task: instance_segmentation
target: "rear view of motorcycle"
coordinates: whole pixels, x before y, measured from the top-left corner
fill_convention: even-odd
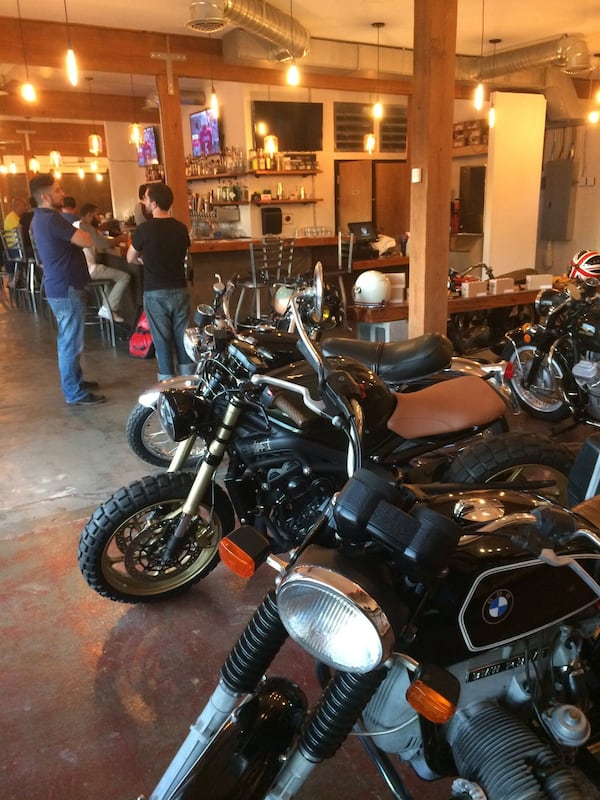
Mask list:
[[[345,358],[325,359],[303,329],[296,301],[294,307],[306,359],[269,372],[262,346],[237,337],[227,345],[227,360],[212,359],[206,395],[178,389],[161,392],[158,408],[165,430],[180,445],[167,473],[144,478],[118,490],[93,513],[82,532],[78,553],[80,569],[89,585],[102,595],[123,602],[140,602],[164,598],[185,589],[206,576],[219,563],[218,542],[232,527],[234,517],[265,532],[274,552],[286,552],[297,546],[333,493],[340,489],[351,473],[347,456],[348,427],[343,421],[350,402],[358,433],[352,437],[357,449],[352,462],[385,475],[387,480],[406,480],[423,485],[444,481],[454,484],[495,482],[499,488],[527,487],[563,498],[572,458],[568,449],[540,436],[503,433],[505,403],[484,380],[466,376],[410,393],[394,393],[367,367]],[[208,443],[195,473],[181,471],[198,437]],[[314,287],[299,292],[297,300],[306,301],[311,295],[316,308],[321,307],[322,281],[318,264]]]
[[[574,421],[600,426],[600,300],[598,296],[600,269],[600,254],[585,250],[573,259],[569,282],[560,288],[540,290],[535,302],[535,308],[538,321],[510,331],[506,336],[507,344],[502,354],[505,360],[512,363],[512,376],[509,380],[514,394],[521,407],[532,416],[552,422],[572,417]]]
[[[246,525],[221,542],[223,562],[246,577],[266,559],[278,577],[222,665],[217,685],[149,800],[287,800],[302,795],[307,778],[326,759],[333,758],[349,735],[357,734],[394,799],[412,798],[390,756],[409,764],[425,783],[451,777],[453,798],[469,800],[599,800],[600,684],[600,537],[594,523],[600,521],[600,504],[597,497],[569,511],[527,494],[473,489],[427,497],[416,486],[395,487],[366,471],[358,469],[322,514],[298,548],[286,560],[272,556],[264,536]],[[322,693],[311,705],[292,675],[270,676],[270,665],[285,642],[298,647],[315,660]]]

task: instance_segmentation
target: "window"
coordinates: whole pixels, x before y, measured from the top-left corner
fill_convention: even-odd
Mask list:
[[[390,105],[384,104],[384,118],[378,122],[372,119],[372,104],[334,102],[334,147],[336,151],[349,152],[362,152],[364,148],[364,136],[369,133],[374,132],[377,139],[377,145],[376,150],[382,153],[406,153],[407,145],[407,134],[408,122],[406,105]]]

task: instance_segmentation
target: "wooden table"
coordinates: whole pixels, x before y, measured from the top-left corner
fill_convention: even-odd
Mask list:
[[[459,313],[464,313],[493,308],[508,307],[532,304],[538,294],[538,290],[532,291],[518,291],[496,295],[488,295],[470,298],[454,297],[448,299],[448,315]],[[349,306],[348,311],[348,316],[350,320],[361,323],[372,324],[408,319],[408,303],[400,303],[398,304],[387,304],[381,307],[371,307]]]

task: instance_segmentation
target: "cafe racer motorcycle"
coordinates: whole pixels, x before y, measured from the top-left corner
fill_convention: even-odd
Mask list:
[[[180,444],[167,473],[146,477],[118,490],[94,512],[82,531],[78,553],[79,565],[85,579],[94,590],[111,599],[124,602],[142,602],[169,596],[204,578],[219,563],[218,544],[237,519],[261,528],[268,536],[275,552],[286,552],[295,546],[316,518],[323,503],[342,486],[349,473],[345,457],[346,435],[328,418],[324,419],[309,399],[323,395],[323,360],[297,319],[306,359],[270,372],[268,387],[257,381],[264,369],[259,347],[235,338],[228,346],[231,355],[225,366],[215,361],[215,386],[222,368],[235,377],[238,363],[241,377],[234,387],[202,396],[192,391],[166,390],[160,395],[159,412],[168,435]],[[562,493],[572,458],[568,449],[543,437],[511,433],[481,438],[482,431],[502,425],[504,404],[494,390],[477,377],[463,377],[411,393],[394,393],[364,365],[339,357],[326,362],[337,379],[326,386],[326,399],[336,404],[350,385],[355,388],[361,418],[360,453],[355,461],[385,474],[388,479],[403,478],[422,485],[441,480],[453,483],[522,482],[550,479],[549,493]],[[209,444],[195,474],[181,469],[198,434]],[[304,300],[312,292],[319,307],[320,268],[317,264],[315,286],[301,293]]]
[[[468,489],[426,497],[415,486],[394,487],[369,471],[357,470],[315,523],[302,543],[284,560],[269,554],[268,541],[255,529],[242,527],[220,542],[224,562],[246,578],[266,558],[278,577],[226,658],[212,693],[148,800],[289,800],[300,795],[307,779],[325,759],[333,758],[350,734],[357,734],[395,799],[412,800],[392,757],[409,764],[424,782],[453,777],[451,797],[466,800],[599,800],[600,764],[596,754],[600,737],[600,573],[599,496],[579,504],[571,511],[524,493]],[[304,683],[305,657],[288,661],[301,669],[299,675],[270,673],[274,659],[288,641],[315,661],[322,694],[311,704],[296,680]]]
[[[600,299],[597,294],[600,287],[600,253],[586,251],[574,257],[569,281],[561,287],[541,290],[535,299],[536,322],[527,324],[508,332],[502,357],[513,365],[509,381],[515,398],[521,407],[532,416],[552,422],[572,417],[574,421],[600,426]]]

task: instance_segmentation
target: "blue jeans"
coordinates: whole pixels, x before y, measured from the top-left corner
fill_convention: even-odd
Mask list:
[[[80,358],[84,345],[84,326],[86,303],[84,290],[79,290],[69,287],[69,295],[65,298],[48,298],[48,302],[56,319],[58,328],[57,339],[58,363],[62,390],[67,403],[75,403],[84,398],[89,392],[81,389],[82,371],[80,364]]]
[[[190,323],[189,310],[189,298],[187,289],[183,288],[155,290],[144,292],[144,309],[148,318],[158,364],[158,379],[162,380],[176,376],[173,353],[177,357],[177,367],[181,375],[189,374],[193,371],[194,363],[187,354],[184,347],[184,333]]]

